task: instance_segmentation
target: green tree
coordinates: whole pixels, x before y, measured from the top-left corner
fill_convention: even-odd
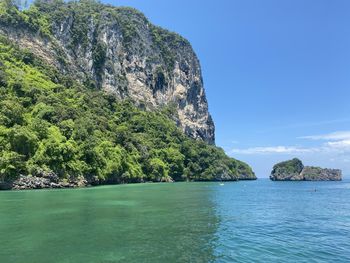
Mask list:
[[[85,165],[82,161],[77,158],[77,144],[73,141],[67,141],[65,137],[62,135],[57,127],[50,127],[48,130],[48,135],[47,139],[42,140],[37,150],[30,163],[32,169],[41,167],[45,170],[53,171],[54,172],[61,177],[77,176],[81,175],[84,171]]]
[[[149,172],[148,178],[153,181],[162,181],[169,177],[169,169],[167,166],[161,159],[157,158],[152,158],[149,162],[148,168],[148,172]]]
[[[10,181],[15,179],[24,171],[24,167],[23,156],[17,153],[18,152],[6,151],[1,151],[0,154],[0,182],[5,182]]]
[[[20,103],[15,100],[4,100],[0,102],[0,125],[4,125],[5,126],[10,127],[16,124],[17,124],[21,125],[23,122],[23,118],[24,110],[23,106]]]
[[[9,133],[9,140],[11,147],[12,150],[24,156],[26,160],[27,160],[33,156],[38,146],[38,139],[36,135],[30,130],[26,127],[20,126],[14,126]]]
[[[123,173],[123,157],[126,154],[122,147],[113,145],[114,144],[108,141],[105,141],[96,147],[96,151],[103,161],[102,163],[103,167],[100,167],[101,171],[101,179],[109,181],[121,182],[121,177]]]

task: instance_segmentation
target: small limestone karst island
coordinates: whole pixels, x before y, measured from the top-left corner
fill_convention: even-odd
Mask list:
[[[325,169],[318,167],[304,166],[301,160],[294,158],[294,159],[286,161],[279,163],[274,166],[270,176],[270,179],[274,181],[342,181],[342,174],[341,170],[337,169]]]
[[[90,185],[122,183],[188,181],[228,181],[256,179],[255,174],[247,164],[229,157],[219,148],[215,146],[214,124],[208,110],[199,61],[188,41],[179,35],[151,24],[143,14],[132,8],[121,8],[92,1],[80,1],[38,0],[22,11],[12,0],[2,0],[0,4],[0,189],[28,189],[74,187]]]

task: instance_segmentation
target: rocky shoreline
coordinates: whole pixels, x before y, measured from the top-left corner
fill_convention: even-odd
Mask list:
[[[20,175],[16,180],[8,182],[4,182],[0,183],[0,190],[20,190],[43,189],[52,189],[69,188],[73,188],[84,187],[92,184],[88,182],[85,178],[79,177],[75,179],[70,179],[60,180],[56,174],[50,174],[45,176],[30,176]]]
[[[274,166],[270,176],[271,181],[342,181],[342,171],[338,169],[332,169],[324,168],[309,166],[304,166],[302,162],[299,159],[295,158],[294,159],[282,162],[275,165]]]
[[[93,177],[88,180],[82,176],[76,178],[70,179],[60,179],[56,174],[52,173],[43,173],[37,176],[30,176],[20,175],[16,180],[4,182],[0,182],[0,190],[24,190],[47,189],[53,189],[76,188],[89,187],[93,186],[104,185],[116,184],[139,183],[153,183],[153,181],[124,182],[110,181],[105,182],[101,182],[97,177]],[[240,175],[239,179],[235,180],[213,180],[216,181],[234,181],[255,180],[258,178],[254,177],[254,178],[244,175]],[[170,177],[168,177],[158,182],[167,183],[171,183],[176,182]]]

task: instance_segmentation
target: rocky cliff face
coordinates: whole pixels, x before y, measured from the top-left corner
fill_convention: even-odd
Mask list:
[[[317,167],[304,166],[300,160],[296,158],[288,161],[279,163],[274,166],[270,176],[270,179],[274,181],[338,181],[342,180],[342,175],[341,170],[337,169],[325,169]]]
[[[342,174],[341,170],[337,169],[324,169],[317,167],[312,167],[306,166],[301,173],[303,180],[310,181],[341,181],[342,179]]]
[[[191,137],[214,144],[214,125],[208,110],[208,105],[205,94],[199,61],[188,41],[176,34],[152,25],[144,15],[133,9],[127,8],[118,8],[99,4],[92,1],[81,1],[77,3],[65,3],[61,1],[46,1],[40,0],[25,13],[31,19],[19,26],[2,22],[0,26],[0,32],[16,42],[22,47],[30,50],[50,64],[58,68],[61,72],[76,76],[81,82],[94,88],[100,88],[112,93],[119,99],[129,99],[139,106],[150,110],[166,106],[174,107],[175,113],[175,120],[185,133]],[[35,24],[41,24],[40,28],[31,28],[30,20],[40,21]]]
[[[270,177],[271,180],[302,180],[302,178],[300,175],[304,167],[302,163],[299,159],[294,158],[294,159],[276,164],[273,168]]]

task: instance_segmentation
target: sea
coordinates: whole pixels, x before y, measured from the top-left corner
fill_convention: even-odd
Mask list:
[[[0,262],[42,263],[55,262],[63,263],[96,262],[108,263],[117,262],[263,262],[350,262],[350,179],[339,182],[273,182],[267,179],[260,179],[255,181],[184,183],[157,183],[114,185],[76,189],[13,191],[0,191]]]

